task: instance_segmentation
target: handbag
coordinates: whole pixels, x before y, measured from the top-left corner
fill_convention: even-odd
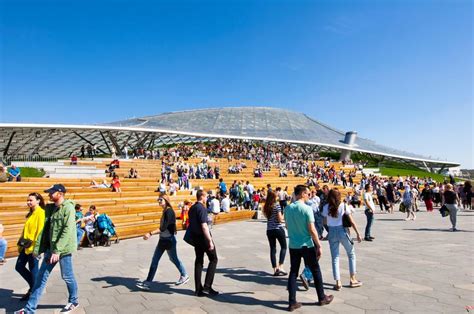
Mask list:
[[[445,206],[447,205],[443,205],[440,209],[440,213],[442,217],[447,217],[449,214],[449,209]]]
[[[19,246],[26,249],[30,247],[31,247],[31,244],[32,246],[33,241],[29,239],[27,239],[22,236],[18,241],[17,244]]]
[[[352,227],[352,225],[349,215],[345,213],[346,211],[346,204],[344,204],[344,211],[342,219],[343,226],[344,228],[348,228]]]
[[[189,228],[187,228],[184,236],[183,239],[185,242],[194,247],[196,244],[195,240],[192,235],[191,233],[191,229]]]
[[[168,250],[172,248],[172,242],[171,238],[164,238],[160,237],[158,244],[159,249],[163,251]]]

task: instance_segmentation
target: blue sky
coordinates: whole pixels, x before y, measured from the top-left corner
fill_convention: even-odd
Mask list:
[[[402,1],[243,1],[87,1],[0,0],[0,122],[97,123],[185,109],[231,106],[270,106],[298,111],[343,130],[357,130],[360,136],[372,139],[381,144],[433,157],[461,162],[464,167],[473,168],[473,1],[406,0]]]

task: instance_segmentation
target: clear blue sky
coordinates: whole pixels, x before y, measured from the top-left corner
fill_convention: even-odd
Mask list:
[[[187,1],[46,1],[0,0],[0,122],[98,123],[185,109],[232,106],[272,106],[298,111],[343,130],[357,130],[359,135],[389,146],[429,156],[461,162],[464,167],[473,168],[473,1],[446,0],[364,1]]]

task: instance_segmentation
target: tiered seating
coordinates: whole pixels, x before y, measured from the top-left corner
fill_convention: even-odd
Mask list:
[[[24,178],[24,182],[10,182],[0,185],[0,221],[5,227],[4,235],[9,243],[7,257],[16,256],[16,243],[21,233],[27,212],[26,195],[32,192],[40,192],[47,201],[47,196],[43,191],[55,183],[61,183],[65,185],[68,191],[67,198],[74,200],[85,208],[93,204],[97,206],[99,213],[106,213],[113,219],[120,239],[141,236],[146,232],[157,227],[161,216],[161,210],[158,206],[156,201],[158,194],[156,190],[161,172],[161,161],[145,160],[121,161],[121,168],[116,170],[121,175],[122,193],[115,193],[107,189],[90,188],[90,179],[60,179],[38,178]],[[264,172],[264,178],[253,178],[253,172],[256,162],[246,160],[247,167],[239,174],[227,174],[227,168],[236,161],[219,160],[214,162],[220,166],[222,179],[230,186],[234,180],[243,181],[249,180],[257,190],[270,184],[274,187],[278,186],[291,188],[295,185],[304,183],[306,179],[298,177],[290,177],[282,178],[278,177],[278,170]],[[238,211],[234,208],[231,213],[218,215],[214,223],[219,223],[243,219],[249,219],[254,216],[254,211]],[[179,217],[178,203],[187,199],[194,202],[195,198],[190,191],[178,191],[176,195],[171,197],[171,202],[176,211],[177,217]],[[207,179],[203,180],[191,180],[193,187],[200,187],[206,190],[216,190],[218,183],[217,179]],[[129,179],[123,178],[131,167],[138,169],[141,179]],[[108,162],[102,161],[80,161],[80,164],[92,165],[105,170]],[[201,159],[188,160],[187,163],[199,163]],[[178,226],[182,225],[178,221]]]

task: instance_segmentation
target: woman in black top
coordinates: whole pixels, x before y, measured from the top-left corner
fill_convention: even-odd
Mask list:
[[[444,205],[448,208],[451,222],[452,223],[452,227],[451,231],[457,231],[456,226],[457,213],[458,209],[456,205],[457,204],[459,203],[459,198],[457,194],[453,190],[453,185],[448,183],[445,187],[444,198]]]
[[[283,270],[283,265],[287,249],[286,237],[285,232],[283,226],[283,210],[278,202],[276,193],[272,191],[268,191],[263,211],[265,216],[267,219],[267,230],[266,232],[270,247],[270,255],[272,266],[274,270],[274,276],[283,276],[288,274]],[[276,260],[276,243],[277,239],[281,247],[278,266]]]
[[[150,290],[150,283],[152,282],[157,270],[158,264],[164,252],[166,251],[172,263],[176,266],[180,273],[180,279],[174,284],[179,285],[189,282],[189,278],[183,264],[177,254],[177,241],[175,236],[176,232],[176,217],[168,196],[164,194],[157,199],[162,209],[162,215],[160,221],[160,227],[144,235],[144,240],[148,240],[153,234],[159,234],[160,236],[157,246],[154,253],[147,278],[145,281],[140,281],[135,285],[142,290]]]

